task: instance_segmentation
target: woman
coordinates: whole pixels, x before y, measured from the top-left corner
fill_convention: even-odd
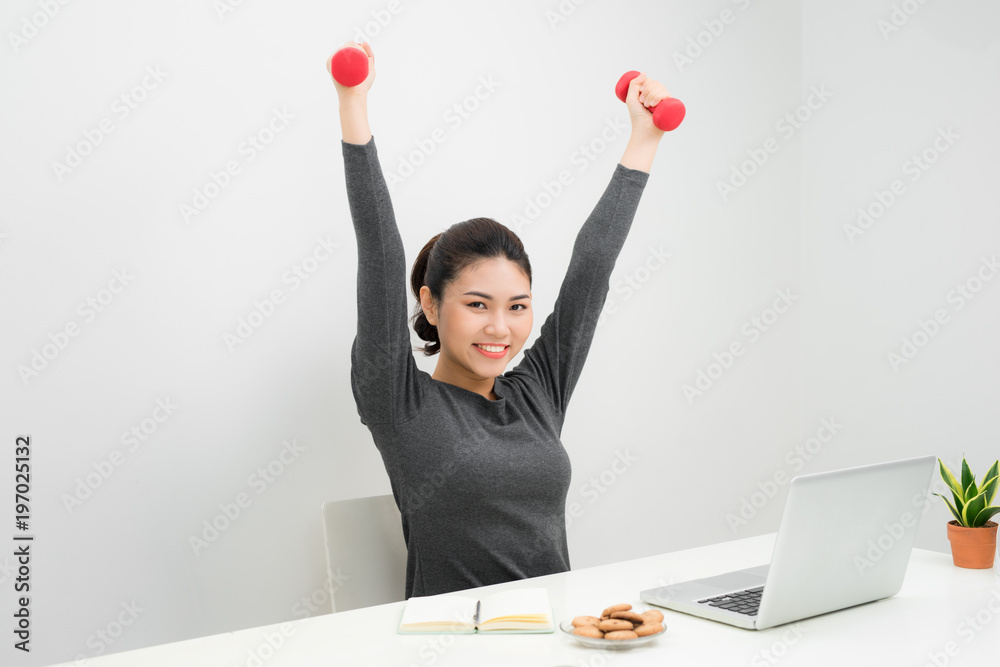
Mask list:
[[[476,218],[455,224],[429,241],[415,261],[409,284],[419,304],[412,319],[427,355],[441,353],[433,376],[416,368],[407,323],[406,266],[403,247],[367,118],[367,96],[376,75],[372,47],[349,42],[369,57],[369,77],[357,87],[346,88],[337,83],[347,192],[358,245],[358,330],[351,349],[351,384],[361,421],[369,428],[389,475],[408,550],[405,597],[429,595],[570,570],[564,512],[571,475],[570,461],[559,438],[567,405],[581,373],[609,287],[610,275],[630,227],[662,133],[653,125],[647,108],[668,96],[665,87],[641,74],[631,81],[626,99],[632,126],[631,138],[606,190],[576,237],[570,265],[552,312],[518,366],[504,373],[505,366],[522,348],[532,329],[531,268],[518,236],[493,219]]]

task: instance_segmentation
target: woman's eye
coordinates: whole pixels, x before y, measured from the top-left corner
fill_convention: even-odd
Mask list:
[[[478,302],[471,302],[467,305],[474,308],[481,306],[485,307],[485,303],[476,301]],[[527,305],[518,303],[520,304],[515,304],[511,307],[520,310],[527,310]]]

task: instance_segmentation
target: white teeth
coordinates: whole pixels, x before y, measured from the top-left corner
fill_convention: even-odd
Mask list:
[[[476,344],[476,346],[483,350],[496,353],[504,351],[505,346],[497,345],[482,345]]]

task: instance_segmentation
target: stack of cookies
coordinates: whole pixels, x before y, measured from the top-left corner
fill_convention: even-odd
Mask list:
[[[589,637],[613,640],[630,639],[656,634],[663,631],[662,623],[664,616],[659,610],[651,609],[640,614],[632,611],[632,605],[628,603],[620,603],[609,607],[604,610],[600,618],[593,616],[577,616],[572,620],[573,634]]]

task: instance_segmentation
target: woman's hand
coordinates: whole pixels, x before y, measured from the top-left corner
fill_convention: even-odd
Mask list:
[[[652,121],[651,107],[655,107],[660,101],[670,97],[664,85],[658,81],[647,78],[644,72],[639,74],[631,80],[626,96],[626,103],[629,110],[631,120],[633,137],[637,136],[658,139],[663,136],[663,131],[655,127]]]
[[[343,44],[340,48],[349,47],[356,48],[365,53],[368,59],[368,75],[366,79],[355,87],[345,87],[334,79],[333,80],[335,86],[341,103],[358,98],[366,98],[369,91],[373,84],[375,76],[375,64],[374,55],[371,47],[367,41],[361,44],[351,41]]]

